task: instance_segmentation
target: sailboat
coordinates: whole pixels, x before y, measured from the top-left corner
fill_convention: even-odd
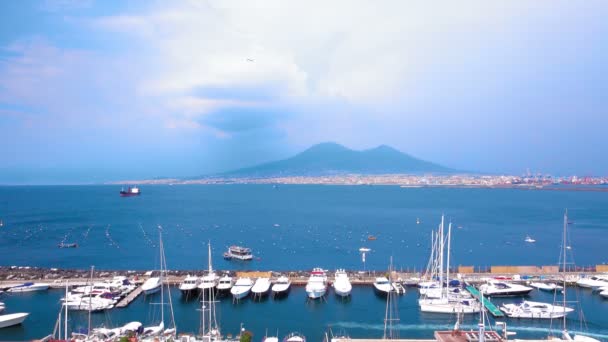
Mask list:
[[[445,269],[445,280],[443,271],[444,251],[444,247],[445,241],[443,237],[444,231],[444,216],[442,216],[440,227],[439,225],[437,250],[438,264],[439,287],[431,290],[429,288],[424,294],[421,290],[422,298],[418,300],[421,312],[444,313],[452,314],[455,313],[478,313],[482,307],[473,297],[464,297],[459,293],[455,294],[451,293],[449,286],[444,286],[444,280],[449,283],[451,235],[451,222],[448,227],[447,244],[447,265]]]
[[[399,331],[397,327],[400,320],[398,314],[398,310],[397,295],[396,291],[389,291],[386,297],[387,298],[386,305],[384,323],[384,328],[383,339],[399,339]],[[392,282],[393,272],[392,255],[390,259],[388,275]]]
[[[568,220],[567,209],[564,214],[563,232],[562,243],[562,252],[561,250],[562,258],[562,265],[563,281],[562,302],[562,306],[566,307],[567,290],[566,269],[566,263],[567,255],[566,253],[568,244],[567,237],[567,227],[569,222]],[[562,334],[561,338],[564,340],[570,340],[586,342],[600,342],[600,341],[591,337],[577,334],[573,336],[571,336],[567,328],[567,320],[565,314],[562,318]]]
[[[158,340],[162,341],[171,339],[175,340],[177,336],[176,332],[175,321],[169,284],[164,281],[167,276],[167,268],[162,237],[162,227],[159,226],[159,239],[160,261],[160,271],[159,280],[161,285],[160,288],[160,303],[152,303],[160,305],[160,321],[158,325],[144,327],[142,335],[144,338],[141,340],[145,341],[147,340],[154,341]],[[165,329],[164,319],[165,291],[167,291],[171,318],[171,328]]]
[[[219,282],[219,277],[213,270],[212,266],[211,247],[209,241],[208,246],[208,271],[207,275],[203,276],[200,283],[197,287],[202,291],[211,290],[215,291],[216,288]]]
[[[216,303],[218,303],[215,297],[215,288],[211,287],[207,287],[201,291],[201,301],[202,305],[200,310],[201,314],[201,320],[199,334],[197,335],[180,335],[180,341],[185,342],[219,342],[223,341],[228,342],[236,342],[238,339],[233,340],[229,339],[224,339],[221,334],[220,327],[217,321],[216,308]],[[209,258],[211,249],[209,244]]]

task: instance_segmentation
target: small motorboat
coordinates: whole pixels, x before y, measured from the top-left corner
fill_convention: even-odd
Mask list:
[[[377,240],[377,237],[373,235],[369,235],[367,239],[371,241],[376,240]]]
[[[5,309],[5,304],[2,302],[0,302],[0,313],[2,313]]]
[[[284,276],[280,276],[277,280],[272,286],[271,290],[273,294],[273,296],[277,297],[280,296],[285,295],[289,292],[291,284],[291,283],[288,277]]]
[[[563,290],[563,287],[554,283],[533,282],[529,284],[529,285],[540,290],[550,292],[555,291],[559,291]]]
[[[348,275],[344,269],[338,269],[335,273],[335,277],[334,281],[332,285],[336,294],[341,297],[347,297],[351,294],[352,288]]]
[[[6,292],[16,293],[19,292],[28,292],[39,291],[43,291],[48,289],[50,285],[46,283],[38,283],[28,282],[23,284],[11,287]]]
[[[27,317],[30,313],[14,313],[12,314],[0,315],[0,328],[3,328],[21,324]]]
[[[522,285],[505,282],[495,281],[491,281],[486,284],[481,285],[479,288],[480,292],[487,296],[524,296],[529,294],[533,289],[533,288]]]
[[[385,295],[389,294],[393,289],[392,285],[386,277],[378,277],[373,284],[374,288],[378,294]]]
[[[160,277],[152,277],[148,279],[147,279],[142,286],[142,289],[145,295],[147,295],[152,294],[157,292],[161,289],[162,283],[162,282]]]
[[[531,237],[528,235],[527,235],[524,241],[528,243],[534,243],[537,241]]]
[[[59,246],[57,247],[62,248],[77,248],[78,246],[78,244],[76,243],[65,243],[63,242],[57,245]]]

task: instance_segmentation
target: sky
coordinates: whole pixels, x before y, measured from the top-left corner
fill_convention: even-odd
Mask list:
[[[385,144],[422,159],[457,169],[494,173],[521,174],[528,170],[559,175],[608,175],[608,137],[608,2],[604,1],[275,1],[170,1],[26,0],[0,2],[0,184],[44,184],[100,182],[113,180],[192,176],[218,172],[287,157],[317,143],[333,141],[354,149],[366,149]]]

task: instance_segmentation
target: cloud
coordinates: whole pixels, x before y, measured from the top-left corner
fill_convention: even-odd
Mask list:
[[[608,32],[604,18],[608,13],[608,6],[601,2],[571,3],[461,1],[456,3],[337,1],[286,2],[277,0],[260,3],[248,1],[208,1],[152,2],[114,6],[84,3],[86,11],[77,10],[81,3],[58,1],[53,6],[75,8],[60,21],[56,12],[42,14],[54,18],[52,30],[42,30],[35,36],[15,37],[0,53],[0,104],[12,105],[0,117],[11,117],[11,134],[24,140],[37,128],[49,136],[36,144],[49,147],[68,133],[79,135],[91,149],[112,149],[119,154],[127,145],[131,153],[172,156],[200,149],[209,155],[211,149],[230,155],[246,152],[248,158],[208,159],[218,168],[239,163],[302,149],[316,142],[336,140],[358,149],[386,143],[419,156],[462,169],[495,168],[536,162],[535,156],[548,147],[529,149],[537,143],[559,135],[559,148],[582,148],[587,141],[603,141],[594,128],[608,124],[597,108],[606,108],[605,81],[608,53],[602,40]],[[65,41],[62,37],[76,37],[87,44]],[[67,140],[59,148],[74,149]],[[53,155],[41,146],[39,155]],[[543,164],[565,165],[552,160]],[[592,128],[580,122],[594,122]]]

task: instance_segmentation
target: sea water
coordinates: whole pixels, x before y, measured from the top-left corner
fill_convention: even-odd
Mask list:
[[[0,230],[0,265],[37,266],[64,268],[128,269],[145,270],[158,269],[158,238],[161,225],[168,267],[172,269],[205,269],[207,265],[207,243],[212,242],[214,268],[225,270],[308,270],[312,267],[385,270],[392,255],[396,269],[421,271],[427,263],[430,251],[430,232],[438,226],[442,213],[453,226],[451,259],[453,264],[486,267],[493,265],[554,265],[558,263],[564,210],[569,211],[571,249],[579,266],[600,264],[608,261],[607,247],[608,197],[601,192],[500,189],[404,188],[390,186],[235,185],[144,186],[140,197],[120,198],[117,186],[0,187],[0,219],[5,224]],[[296,287],[284,301],[267,300],[257,304],[247,300],[235,306],[228,298],[221,301],[219,310],[223,331],[237,333],[241,322],[259,339],[266,334],[282,336],[294,330],[308,334],[311,340],[320,340],[326,328],[343,329],[353,337],[382,337],[385,300],[376,296],[370,286],[354,287],[352,300],[344,302],[331,295],[323,302],[307,302],[303,288]],[[7,312],[31,312],[24,325],[0,330],[0,339],[30,339],[49,334],[58,314],[61,291],[53,290],[46,293],[15,295],[2,299],[7,305]],[[432,337],[432,330],[452,328],[456,317],[419,313],[416,290],[410,290],[399,301],[401,337]],[[126,308],[93,315],[93,323],[114,326],[136,320],[152,324],[155,318],[147,302],[152,299],[142,297]],[[584,290],[576,299],[582,304],[589,330],[607,336],[608,322],[605,317],[608,302]],[[175,290],[174,307],[179,330],[197,331],[200,315],[197,301],[184,301]],[[550,322],[506,320],[521,336],[546,336]],[[221,256],[227,247],[234,244],[251,247],[255,256],[252,262],[225,261]],[[81,328],[86,321],[76,314],[69,322],[73,329]],[[531,298],[552,303],[553,296],[535,291]],[[371,248],[364,265],[358,250],[362,247]],[[60,242],[78,243],[78,248],[58,249]],[[523,242],[527,234],[536,239],[536,243]],[[471,316],[464,324],[473,325],[477,317]],[[579,324],[573,320],[570,329],[577,330]]]

